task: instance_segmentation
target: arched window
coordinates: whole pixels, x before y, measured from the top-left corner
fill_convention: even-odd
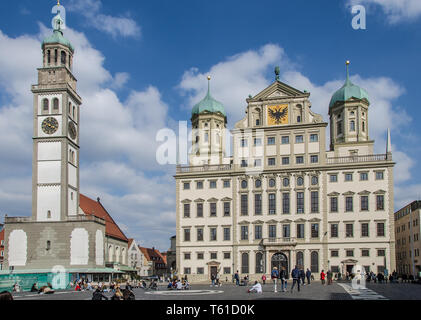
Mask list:
[[[352,120],[350,122],[350,131],[353,132],[355,131],[355,122],[356,121]]]
[[[44,112],[48,112],[49,110],[49,101],[48,99],[44,99],[43,102],[43,110]]]
[[[125,265],[126,263],[125,249],[123,247],[122,249],[122,264]]]
[[[75,106],[73,106],[73,117],[75,120]]]
[[[296,257],[296,265],[300,267],[304,268],[304,257],[303,252],[297,252]]]
[[[276,182],[275,179],[270,179],[269,182],[269,187],[274,188],[276,186]]]
[[[112,245],[109,245],[108,252],[109,254],[108,261],[111,262],[113,261],[113,249]]]
[[[55,64],[57,64],[58,60],[58,51],[59,50],[55,49]]]
[[[249,254],[247,253],[243,253],[242,256],[242,274],[248,274],[249,272]]]
[[[61,51],[61,64],[66,65],[66,53],[63,51]]]
[[[304,179],[302,177],[298,177],[297,180],[297,185],[299,186],[303,186],[304,183]]]
[[[51,62],[51,52],[49,49],[47,52],[47,63],[50,64]]]
[[[73,151],[69,150],[69,162],[72,162],[72,152]]]
[[[241,188],[246,189],[248,186],[248,184],[246,180],[242,180],[241,183]]]
[[[256,253],[256,274],[260,274],[264,273],[264,267],[263,254],[261,252],[257,252],[259,253]]]
[[[49,209],[47,213],[47,218],[50,219],[51,219],[51,212]]]
[[[58,111],[59,109],[59,100],[58,98],[54,98],[53,101],[53,110]]]
[[[47,245],[46,249],[48,252],[51,248],[51,241],[47,241]]]
[[[319,256],[318,252],[314,251],[311,254],[311,272],[316,273],[320,272],[319,271]]]
[[[259,179],[258,178],[255,182],[255,186],[256,188],[260,188],[261,186],[261,180]]]
[[[288,187],[290,183],[290,182],[288,178],[284,178],[283,181],[283,185],[284,187]]]
[[[71,113],[72,107],[70,102],[69,101],[68,112],[69,116]]]
[[[365,132],[365,121],[363,121],[362,124],[362,131]]]

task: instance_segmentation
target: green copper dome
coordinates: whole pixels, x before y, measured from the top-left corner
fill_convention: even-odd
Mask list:
[[[368,92],[364,89],[352,83],[349,78],[349,71],[348,62],[347,67],[347,76],[346,81],[343,87],[336,91],[332,97],[329,107],[330,109],[334,106],[336,102],[345,102],[352,98],[359,99],[367,99],[367,101],[369,101],[369,97]]]
[[[53,21],[54,25],[54,31],[52,35],[44,39],[43,44],[42,42],[42,47],[46,44],[61,44],[68,47],[73,52],[74,52],[74,48],[70,41],[63,36],[63,33],[61,29],[64,22],[60,15],[59,11],[58,14],[54,17]]]
[[[204,112],[216,113],[220,112],[222,114],[226,117],[226,113],[223,104],[215,100],[210,94],[210,85],[209,83],[208,92],[205,98],[197,104],[194,107],[192,111],[192,115],[198,115]]]

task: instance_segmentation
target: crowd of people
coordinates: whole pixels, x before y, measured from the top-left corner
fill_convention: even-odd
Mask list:
[[[190,284],[188,281],[188,280],[187,276],[182,279],[180,279],[175,277],[171,280],[170,278],[167,288],[169,290],[190,290],[191,288]]]

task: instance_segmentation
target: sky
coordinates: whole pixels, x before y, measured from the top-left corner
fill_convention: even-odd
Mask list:
[[[395,170],[395,210],[421,197],[420,166],[421,157],[420,130],[416,122],[421,113],[420,100],[421,0],[295,0],[228,1],[168,0],[141,1],[125,0],[62,0],[61,4],[66,8],[66,28],[64,34],[75,46],[74,73],[78,81],[78,92],[82,96],[80,158],[81,192],[94,199],[98,197],[128,237],[135,238],[140,245],[167,250],[171,244],[169,238],[175,234],[175,166],[160,166],[156,160],[156,134],[161,128],[178,128],[178,121],[190,121],[191,108],[206,95],[208,74],[212,76],[211,88],[213,97],[225,104],[230,128],[245,116],[246,100],[249,94],[256,95],[274,81],[274,67],[280,65],[282,81],[300,90],[311,92],[312,110],[328,121],[328,107],[331,96],[345,82],[345,61],[350,60],[351,80],[368,91],[370,96],[369,131],[375,142],[375,153],[385,153],[387,128],[391,129]],[[32,135],[33,101],[30,85],[37,83],[37,70],[42,64],[41,41],[51,33],[52,7],[57,3],[52,0],[3,1],[0,7],[0,216],[31,216]],[[366,29],[353,29],[352,22],[357,13],[351,13],[354,5],[363,5],[366,13]]]

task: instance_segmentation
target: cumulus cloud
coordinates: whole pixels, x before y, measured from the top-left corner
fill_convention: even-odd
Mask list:
[[[116,38],[120,36],[125,37],[141,37],[141,28],[134,19],[131,18],[128,14],[125,16],[112,16],[101,13],[102,3],[100,0],[72,0],[65,6],[69,11],[78,13],[82,15],[86,18],[86,23],[96,29],[107,33]]]
[[[384,13],[387,17],[389,23],[394,24],[402,22],[413,21],[421,16],[421,1],[417,0],[348,0],[348,6],[356,5],[359,4],[364,5],[373,10],[373,11],[380,6]]]

